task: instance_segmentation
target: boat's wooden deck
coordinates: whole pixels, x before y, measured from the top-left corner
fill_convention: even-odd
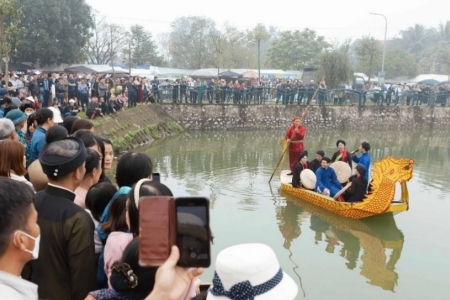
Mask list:
[[[282,170],[280,175],[280,179],[281,183],[292,185],[292,175],[286,175],[290,173],[290,170]]]

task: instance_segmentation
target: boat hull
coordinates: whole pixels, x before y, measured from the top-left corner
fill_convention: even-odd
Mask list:
[[[302,200],[306,201],[342,217],[354,219],[360,219],[387,213],[399,213],[408,210],[408,204],[404,202],[392,203],[383,211],[375,211],[367,209],[367,205],[363,205],[363,202],[353,203],[341,202],[337,201],[330,197],[302,188],[294,188],[290,181],[292,177],[287,175],[288,171],[282,171],[280,177],[282,191]]]

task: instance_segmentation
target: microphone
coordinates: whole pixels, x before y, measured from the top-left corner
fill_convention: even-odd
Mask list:
[[[358,151],[359,153],[359,149],[357,149],[351,153],[351,155],[355,155]]]

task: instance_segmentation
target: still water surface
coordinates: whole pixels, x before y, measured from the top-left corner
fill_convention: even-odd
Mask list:
[[[450,188],[448,177],[450,169],[450,134],[443,132],[391,132],[371,131],[359,132],[323,131],[309,131],[305,143],[311,159],[316,150],[322,149],[329,157],[335,150],[335,141],[341,138],[345,140],[350,151],[356,149],[361,141],[370,141],[372,161],[388,155],[401,156],[415,159],[414,177],[408,184],[410,195],[410,210],[390,218],[383,217],[368,221],[350,221],[333,215],[281,193],[277,176],[268,185],[268,180],[281,154],[280,139],[284,133],[280,131],[220,132],[198,132],[188,133],[153,145],[143,150],[152,157],[156,171],[161,172],[161,181],[171,189],[175,196],[207,196],[211,202],[211,224],[215,237],[215,243],[212,249],[213,259],[223,248],[240,243],[256,242],[268,244],[274,249],[282,267],[299,285],[298,299],[450,299]],[[214,259],[213,264],[201,279],[210,282],[213,274]]]

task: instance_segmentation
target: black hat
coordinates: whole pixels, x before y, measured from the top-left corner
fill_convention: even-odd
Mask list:
[[[324,157],[325,155],[324,151],[320,150],[315,153],[321,156]]]
[[[300,154],[298,159],[301,160],[303,157],[308,156],[308,152],[306,151],[302,151]]]
[[[361,175],[365,175],[366,171],[366,170],[365,166],[359,163],[358,165],[357,163],[356,169]]]
[[[23,104],[20,106],[20,110],[23,112],[26,112],[24,111],[28,108],[33,108],[31,109],[36,110],[35,106],[31,103],[25,103],[27,104]]]
[[[39,156],[39,161],[41,164],[43,172],[48,176],[53,178],[67,175],[73,172],[79,168],[85,161],[87,156],[87,151],[83,143],[80,139],[73,137],[69,137],[46,145],[45,145],[41,152]],[[63,142],[68,140],[73,141],[77,143],[78,145],[77,153],[70,157],[55,154],[51,154],[47,151],[50,146],[60,142],[63,146]]]
[[[340,139],[340,141],[339,139],[336,143],[336,147],[338,147],[339,143],[341,143],[345,146],[346,146],[346,142],[345,141]]]

